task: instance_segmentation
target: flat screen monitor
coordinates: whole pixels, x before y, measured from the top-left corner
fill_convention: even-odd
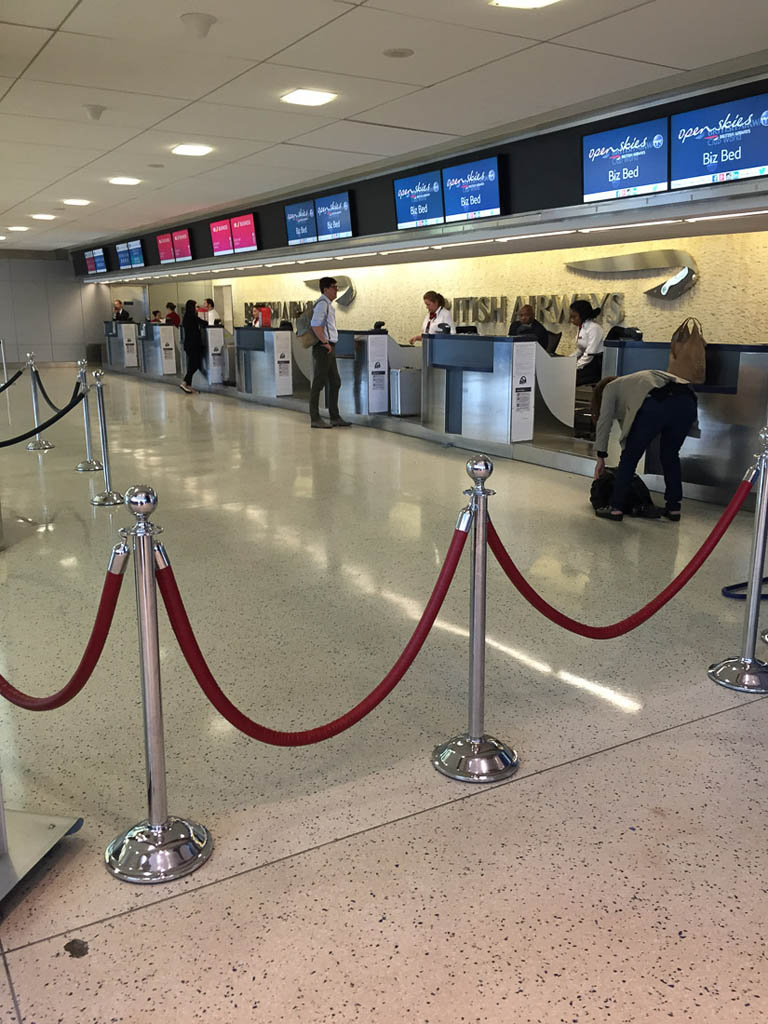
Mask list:
[[[493,157],[443,169],[442,173],[446,223],[496,216],[500,214],[500,196],[497,158]]]
[[[93,249],[93,257],[95,268],[95,272],[99,273],[108,271],[104,252],[102,248]]]
[[[348,192],[343,192],[331,196],[315,199],[316,220],[318,240],[323,241],[335,239],[352,237],[352,230],[350,201]]]
[[[86,251],[84,255],[86,266],[87,273],[91,274],[96,271],[95,260],[94,261],[93,251]]]
[[[128,247],[128,243],[118,243],[116,246],[116,250],[118,261],[119,269],[128,269],[131,265],[130,255]]]
[[[128,241],[128,247],[130,258],[130,263],[131,267],[144,267],[144,260],[142,246],[140,240]]]
[[[671,188],[678,189],[707,184],[759,177],[768,175],[768,93],[753,97],[729,102],[673,116],[671,120]]]
[[[583,137],[583,201],[588,202],[668,191],[668,122],[666,117],[622,128],[611,130]]]
[[[210,223],[210,231],[214,256],[219,255],[227,255],[233,253],[233,248],[230,219],[226,219]]]
[[[192,258],[190,238],[188,229],[183,229],[172,232],[172,240],[176,262],[191,260]]]
[[[398,229],[404,229],[444,223],[444,215],[440,171],[433,171],[425,174],[395,180],[394,184],[397,224]]]
[[[231,218],[231,232],[234,252],[241,252],[254,251],[258,248],[253,214],[249,213]]]
[[[317,232],[315,210],[315,204],[311,199],[301,203],[292,204],[284,206],[288,243],[290,245],[294,245],[317,242]]]
[[[166,264],[175,262],[175,257],[172,237],[171,233],[156,236],[159,259],[161,264]]]

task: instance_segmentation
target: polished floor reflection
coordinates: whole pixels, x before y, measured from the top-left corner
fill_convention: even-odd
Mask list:
[[[0,706],[0,763],[8,806],[84,817],[83,831],[63,842],[3,904],[1,935],[8,984],[0,990],[0,1019],[34,1024],[127,1021],[384,1021],[584,1022],[759,1021],[768,990],[761,968],[768,798],[758,784],[765,756],[766,704],[709,684],[706,666],[738,651],[743,605],[720,598],[721,585],[745,578],[753,517],[743,514],[694,582],[653,621],[622,640],[596,643],[558,631],[519,599],[493,562],[489,575],[486,727],[518,749],[523,764],[513,782],[487,789],[448,781],[429,765],[433,747],[466,725],[468,552],[428,643],[403,682],[374,714],[338,739],[298,750],[264,747],[240,735],[215,713],[188,672],[162,612],[161,637],[170,811],[202,821],[215,834],[215,854],[200,871],[170,886],[143,888],[118,883],[101,866],[105,844],[144,815],[143,749],[133,585],[127,580],[106,651],[86,691],[62,710],[40,715]],[[222,687],[244,711],[276,728],[305,729],[341,715],[373,688],[397,658],[432,588],[464,499],[466,452],[365,429],[310,431],[305,416],[108,375],[106,382],[114,487],[149,482],[160,498],[156,516],[201,646]],[[83,654],[109,555],[128,512],[89,505],[103,478],[73,471],[84,451],[79,409],[45,434],[57,447],[40,456],[17,446],[0,450],[0,671],[20,688],[43,694],[58,689]],[[683,524],[626,520],[619,528],[592,517],[586,479],[519,463],[497,461],[490,509],[499,532],[518,563],[549,600],[575,616],[602,623],[628,614],[658,591],[695,551],[720,513],[715,507],[689,502]],[[24,378],[0,398],[0,437],[16,436],[31,424],[28,382]],[[74,371],[42,368],[53,401],[70,394]]]

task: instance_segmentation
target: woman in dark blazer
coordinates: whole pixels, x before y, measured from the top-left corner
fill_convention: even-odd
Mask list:
[[[194,373],[202,367],[203,342],[202,327],[208,327],[207,323],[198,317],[195,299],[191,299],[186,302],[182,321],[183,337],[183,345],[186,356],[187,366],[186,374],[180,386],[186,393],[197,393],[191,385]]]

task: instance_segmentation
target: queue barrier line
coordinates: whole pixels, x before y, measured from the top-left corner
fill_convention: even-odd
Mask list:
[[[83,400],[84,395],[80,390],[80,381],[78,380],[75,385],[72,396],[66,406],[59,412],[43,423],[37,425],[24,433],[13,438],[0,442],[0,448],[8,447],[26,440],[40,433],[57,422],[76,407]]]
[[[23,367],[18,370],[5,382],[0,386],[0,394],[6,390],[20,378],[24,371],[26,367]]]
[[[33,371],[37,382],[38,387],[44,399],[53,412],[58,412],[62,411],[61,407],[56,406],[50,398],[43,383],[40,373],[36,366]]]

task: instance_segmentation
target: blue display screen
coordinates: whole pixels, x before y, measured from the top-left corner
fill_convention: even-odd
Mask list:
[[[501,211],[499,186],[498,159],[493,157],[443,169],[442,173],[446,223],[499,215]]]
[[[316,217],[318,240],[323,241],[340,238],[352,237],[351,213],[349,195],[346,191],[341,193],[315,200]]]
[[[583,200],[587,202],[668,191],[668,123],[666,118],[650,121],[583,137]]]
[[[397,222],[398,229],[416,227],[444,223],[444,216],[440,172],[434,171],[426,174],[395,180],[394,184]]]
[[[95,265],[95,272],[106,272],[107,270],[106,262],[103,248],[93,249],[93,257]]]
[[[674,115],[671,120],[671,187],[677,189],[712,183],[745,179],[768,175],[768,93],[756,97],[733,101],[679,115]]]
[[[305,202],[288,205],[284,207],[288,241],[288,245],[294,245],[313,242],[317,242],[317,233],[314,203],[311,199]]]
[[[143,267],[144,263],[143,252],[141,242],[140,240],[136,240],[127,242],[130,259],[130,267]]]
[[[120,243],[116,245],[116,250],[120,269],[130,268],[131,264],[130,255],[128,245],[128,243]]]

